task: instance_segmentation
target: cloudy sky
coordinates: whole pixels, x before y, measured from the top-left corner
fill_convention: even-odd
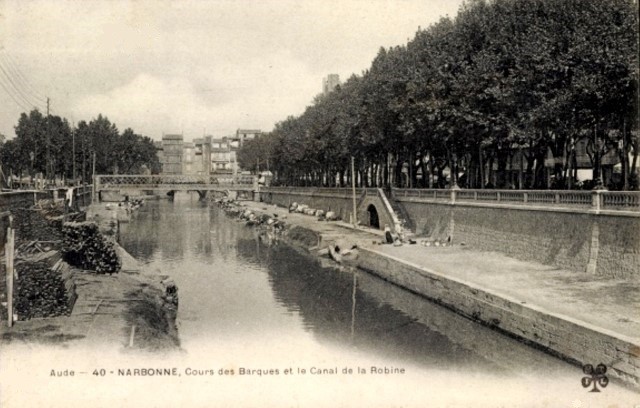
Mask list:
[[[163,133],[183,133],[188,141],[205,133],[220,136],[233,134],[237,128],[258,128],[267,131],[289,115],[299,115],[321,89],[322,77],[335,72],[343,80],[368,68],[379,48],[403,44],[414,35],[419,26],[426,27],[444,15],[454,16],[463,0],[224,0],[198,1],[132,0],[128,1],[0,0],[0,132],[12,138],[19,114],[34,105],[45,111],[47,96],[51,98],[52,112],[73,121],[90,120],[102,112],[122,130],[130,126],[137,132],[159,140]]]

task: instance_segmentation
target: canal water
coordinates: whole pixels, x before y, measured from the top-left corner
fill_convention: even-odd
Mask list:
[[[238,375],[243,372],[254,378],[285,376],[289,370],[301,381],[292,385],[297,390],[313,389],[327,381],[335,381],[331,389],[339,395],[356,390],[364,392],[379,380],[382,400],[403,401],[397,394],[407,395],[402,389],[413,384],[431,385],[439,396],[461,387],[493,399],[497,388],[532,398],[539,392],[558,392],[564,395],[585,392],[580,384],[581,370],[458,315],[444,308],[364,272],[337,268],[327,260],[322,261],[282,244],[267,247],[258,238],[255,230],[227,216],[218,208],[198,201],[197,195],[176,194],[175,201],[149,201],[136,214],[132,221],[121,226],[120,243],[130,253],[157,273],[170,275],[179,287],[180,300],[178,326],[182,348],[194,370],[223,369]]]

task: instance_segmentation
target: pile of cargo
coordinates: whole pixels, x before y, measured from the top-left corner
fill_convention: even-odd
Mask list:
[[[47,262],[19,262],[16,266],[16,271],[18,278],[16,282],[17,286],[14,296],[15,302],[14,311],[17,315],[19,320],[28,320],[32,318],[39,318],[52,317],[70,314],[72,306],[72,301],[59,271],[55,268],[51,268]]]
[[[248,226],[257,228],[258,233],[258,238],[267,245],[274,245],[281,237],[287,233],[287,225],[285,221],[278,218],[278,214],[269,214],[257,212],[243,206],[233,200],[225,199],[215,201],[224,210],[227,215],[234,218]]]
[[[108,241],[99,230],[97,224],[90,222],[68,222],[63,225],[63,246],[62,250],[65,261],[74,266],[87,270],[91,270],[102,274],[107,273],[111,274],[119,271],[121,267],[121,262],[115,250],[113,243]]]
[[[44,213],[37,209],[33,208],[31,209],[21,209],[13,210],[14,220],[14,227],[17,232],[17,239],[21,241],[52,241],[61,240],[62,236],[61,232],[62,218],[52,218],[46,217]]]
[[[13,225],[17,232],[16,236],[18,240],[22,242],[39,241],[58,241],[62,239],[62,225],[64,220],[79,220],[84,218],[84,213],[74,212],[65,212],[64,202],[61,200],[39,200],[30,208],[24,208],[14,209],[11,211],[14,219]]]
[[[16,239],[15,246],[15,273],[13,297],[14,312],[20,320],[58,316],[69,314],[73,304],[75,291],[71,287],[71,283],[63,278],[61,270],[62,261],[59,250],[63,239],[62,226],[64,219],[75,219],[84,217],[82,213],[70,213],[66,211],[63,200],[38,200],[29,208],[11,208]],[[1,304],[2,320],[6,319],[6,293],[2,293]]]
[[[52,200],[46,199],[44,200],[38,200],[34,206],[34,208],[40,211],[45,217],[49,218],[53,218],[63,216],[65,212],[64,200]]]
[[[295,202],[289,206],[289,211],[290,213],[294,212],[317,217],[318,221],[335,221],[340,220],[338,216],[335,212],[330,210],[326,211],[318,209],[311,208],[305,204],[299,204]]]

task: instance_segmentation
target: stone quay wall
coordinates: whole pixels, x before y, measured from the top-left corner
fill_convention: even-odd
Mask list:
[[[353,209],[353,193],[351,189],[311,188],[269,188],[260,193],[261,201],[288,208],[292,203],[305,204],[312,208],[326,211],[333,211],[344,221],[349,222]],[[356,192],[356,211],[358,220],[361,225],[370,225],[368,209],[371,204],[375,207],[378,217],[380,227],[387,225],[394,226],[393,217],[378,195],[376,189],[364,189],[358,188]]]
[[[536,262],[576,271],[582,271],[610,278],[628,279],[640,277],[640,217],[610,212],[598,214],[592,211],[495,205],[472,205],[468,203],[456,203],[420,202],[398,199],[415,224],[417,234],[438,239],[450,239],[455,244],[464,244],[481,250],[502,252],[517,259]]]
[[[392,198],[413,225],[416,236],[442,240],[450,239],[453,244],[464,244],[480,250],[500,252],[520,260],[531,261],[614,279],[637,279],[640,275],[640,211],[612,210],[613,205],[600,207],[600,199],[609,199],[607,193],[538,191],[534,192],[501,192],[503,196],[519,194],[534,200],[536,196],[556,196],[555,202],[546,203],[538,202],[518,203],[466,201],[451,199],[452,191],[446,190],[426,191],[432,198],[405,195],[402,190],[394,190]],[[292,203],[306,204],[313,208],[335,211],[343,220],[348,221],[353,210],[352,191],[347,188],[270,188],[261,193],[261,199],[265,202],[287,207]],[[393,217],[379,198],[368,189],[356,189],[358,219],[362,225],[368,225],[367,207],[372,204],[376,207],[381,228],[386,224],[393,225]],[[617,194],[623,197],[618,201],[632,209],[637,208],[638,193],[611,192],[612,199]],[[455,195],[490,194],[461,190]],[[598,207],[592,206],[592,196],[596,196]],[[568,203],[562,201],[570,198],[574,202]]]
[[[478,322],[536,345],[555,355],[574,363],[585,364],[594,361],[615,361],[608,373],[637,389],[640,385],[640,359],[638,355],[637,340],[595,327],[567,316],[558,315],[532,305],[525,305],[504,295],[497,295],[488,290],[442,274],[424,267],[374,250],[361,248],[361,255],[358,259],[358,267],[418,294],[422,295]]]

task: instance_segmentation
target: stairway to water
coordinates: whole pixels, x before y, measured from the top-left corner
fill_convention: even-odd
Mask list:
[[[385,194],[384,190],[378,187],[378,193],[390,212],[394,221],[396,232],[402,233],[407,238],[415,237],[415,225],[402,206],[391,197]]]

